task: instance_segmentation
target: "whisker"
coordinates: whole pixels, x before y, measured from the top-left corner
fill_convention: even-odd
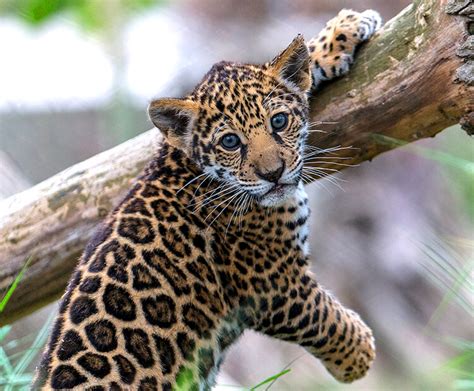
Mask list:
[[[308,159],[310,160],[305,160],[305,163],[310,163],[311,165],[320,164],[324,164],[337,166],[344,167],[357,167],[360,165],[358,164],[346,164],[342,163],[325,161],[318,160],[314,160]]]
[[[340,171],[337,169],[326,167],[304,166],[303,170],[325,171],[338,172]]]
[[[246,198],[244,206],[241,210],[239,218],[239,229],[241,229],[242,225],[243,216],[247,213],[249,209],[251,210],[252,205],[253,201],[253,197],[249,194],[247,194],[247,198]]]
[[[214,212],[217,208],[218,207],[224,203],[226,203],[224,207],[222,209],[217,215],[209,224],[209,226],[211,226],[215,220],[219,217],[236,197],[240,195],[243,191],[240,191],[235,194],[231,196],[226,200],[225,200],[222,202],[215,208],[213,210],[205,219],[205,222],[210,215],[210,214]]]
[[[317,186],[322,188],[332,196],[334,196],[334,194],[322,181],[318,180],[321,177],[317,177],[306,175],[308,174],[303,174],[305,177],[307,181],[306,184],[314,183]]]
[[[226,188],[222,190],[218,193],[209,198],[205,199],[203,199],[200,203],[196,204],[196,206],[195,210],[197,210],[197,208],[201,208],[215,201],[216,201],[225,196],[227,196],[233,192],[236,191],[237,187],[233,186],[235,187],[227,188]]]
[[[235,189],[236,185],[230,186],[226,184],[222,184],[215,189],[211,192],[210,196],[206,197],[205,197],[205,193],[200,201],[196,202],[196,208],[201,207],[219,198],[224,195],[230,191]],[[219,190],[218,192],[216,191]]]
[[[210,178],[211,180],[207,186],[211,185],[214,179],[210,173],[198,186],[195,190],[193,194],[193,198],[197,197],[196,196],[196,194],[204,183]]]
[[[347,150],[347,149],[351,150],[360,149],[352,146],[345,146],[339,145],[327,148],[322,148],[310,145],[311,144],[307,144],[306,146],[316,148],[321,151],[324,152],[329,152],[343,150]]]
[[[238,186],[233,186],[228,188],[227,188],[218,195],[208,202],[208,200],[204,200],[204,202],[202,205],[202,206],[207,205],[211,202],[220,202],[219,200],[223,197],[227,197],[232,196],[234,193],[242,191],[238,189]],[[214,210],[222,204],[218,204],[216,207],[215,205],[213,210]]]
[[[206,192],[201,194],[198,196],[193,197],[192,203],[196,204],[199,203],[203,202],[207,199],[209,199],[205,197],[211,197],[217,192],[222,190],[226,188],[227,187],[223,184],[221,184],[217,186],[217,187]]]
[[[322,151],[323,149],[319,147],[308,144],[306,144],[305,146],[304,144],[304,149],[313,150],[315,150]]]
[[[226,115],[224,114],[226,118],[221,122],[223,122],[220,126],[213,130],[213,134],[211,140],[212,144],[215,140],[215,137],[217,133],[227,125],[230,120],[230,118]]]
[[[293,96],[297,94],[291,93],[282,93],[284,94],[279,94],[281,95],[274,96],[270,99],[268,101],[264,100],[263,103],[264,104],[268,102],[269,103],[278,99],[282,100],[281,99],[286,96]]]
[[[353,159],[352,157],[336,156],[318,156],[317,159],[325,159],[329,160],[331,159],[348,160]]]
[[[283,85],[283,80],[282,80],[277,83],[277,84],[264,99],[262,102],[262,104],[264,104],[268,98],[270,96],[271,96],[275,89],[282,85]],[[301,70],[304,65],[304,63],[303,63],[290,75],[289,76],[290,78],[294,75],[301,71]],[[295,95],[297,94],[292,94]]]
[[[309,122],[308,126],[316,126],[330,124],[336,124],[339,122],[333,121],[312,121],[314,122]]]
[[[336,177],[334,172],[329,172],[329,173],[323,170],[314,170],[310,171],[305,169],[305,173],[313,175],[317,175],[319,178],[323,179],[327,179],[328,181],[337,183],[338,181],[341,182],[347,182],[347,181],[341,178]]]
[[[219,190],[237,186],[236,184],[230,184],[225,182],[221,182],[217,187],[206,192],[196,197],[196,199],[206,197],[210,197]]]
[[[228,224],[226,228],[225,235],[227,235],[228,230],[232,222],[233,218],[234,217],[241,206],[242,201],[244,200],[248,193],[242,192],[238,199],[236,200],[234,210],[231,216]]]
[[[177,194],[181,192],[184,188],[188,186],[195,181],[205,175],[207,175],[207,173],[203,173],[195,177],[189,181],[179,189],[176,193]]]
[[[317,177],[315,181],[314,178],[312,183],[319,185],[323,188],[332,196],[334,196],[334,193],[329,186],[326,186],[326,181],[330,184],[337,187],[340,190],[344,191],[344,190],[338,182],[334,181],[332,177],[328,175],[321,175]]]
[[[333,173],[329,173],[321,169],[312,168],[304,167],[303,170],[305,173],[317,176],[320,179],[325,179],[340,189],[344,191],[343,187],[337,182],[339,181],[344,182],[344,180],[340,178],[334,177]],[[337,172],[339,170],[329,169],[324,169],[327,170],[331,171],[335,171]]]
[[[333,153],[343,150],[355,149],[351,147],[334,147],[332,148],[316,150],[311,150],[313,151],[305,155],[305,157],[310,157],[322,154],[326,154]]]
[[[283,85],[283,82],[281,81],[279,81],[275,86],[263,100],[262,103],[263,106],[267,101],[270,98],[277,88]],[[296,95],[293,93],[287,92],[282,94],[280,95],[289,94]],[[275,96],[274,98],[271,99],[275,99]]]

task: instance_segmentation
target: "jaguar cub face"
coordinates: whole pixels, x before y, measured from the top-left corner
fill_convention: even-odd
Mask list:
[[[227,184],[232,189],[247,193],[263,206],[277,206],[294,193],[301,178],[304,142],[307,135],[308,111],[307,93],[311,86],[310,59],[303,38],[299,35],[284,51],[271,62],[260,66],[222,62],[215,65],[191,94],[182,99],[159,99],[152,102],[149,108],[150,117],[172,145],[183,150],[205,173]]]

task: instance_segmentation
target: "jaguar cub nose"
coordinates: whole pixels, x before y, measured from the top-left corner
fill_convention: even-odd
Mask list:
[[[284,161],[281,161],[280,166],[276,169],[271,171],[267,171],[263,172],[257,169],[255,172],[258,177],[265,180],[270,182],[277,183],[281,177],[285,168],[285,164]]]

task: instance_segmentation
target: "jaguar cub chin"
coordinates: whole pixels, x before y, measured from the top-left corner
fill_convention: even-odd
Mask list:
[[[187,97],[159,99],[150,103],[149,116],[164,136],[153,159],[128,194],[97,230],[85,251],[70,281],[34,384],[34,389],[141,390],[209,390],[212,386],[226,350],[247,328],[300,345],[320,361],[337,380],[349,382],[364,376],[375,357],[374,341],[371,330],[356,313],[346,308],[318,284],[308,269],[308,200],[302,184],[303,157],[308,126],[308,93],[313,85],[346,73],[357,45],[371,37],[381,22],[374,10],[359,13],[344,9],[319,35],[307,44],[300,35],[275,59],[263,65],[238,64],[226,62],[215,64],[198,86]]]

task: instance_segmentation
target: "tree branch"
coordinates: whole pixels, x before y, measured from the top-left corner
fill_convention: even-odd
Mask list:
[[[323,148],[346,146],[354,148],[341,150],[336,154],[349,158],[343,163],[356,164],[369,159],[404,142],[410,142],[434,135],[445,128],[462,120],[466,129],[472,131],[473,105],[473,58],[472,37],[466,40],[470,24],[465,21],[473,16],[449,16],[444,11],[448,4],[452,13],[469,13],[470,0],[462,7],[463,0],[418,0],[389,22],[378,36],[360,50],[356,64],[349,75],[322,88],[315,97],[311,106],[311,121],[322,121],[321,128],[325,133],[311,133],[310,144]],[[6,289],[31,255],[32,261],[23,279],[0,318],[0,324],[6,324],[37,309],[60,296],[80,255],[94,228],[120,199],[155,151],[153,145],[160,137],[155,129],[74,166],[39,184],[0,203],[0,292]],[[326,167],[337,169],[343,167],[329,162]],[[396,144],[386,140],[397,139]]]
[[[343,163],[356,164],[369,159],[401,144],[389,142],[391,137],[400,141],[411,142],[428,137],[432,137],[444,129],[462,120],[467,132],[472,124],[472,113],[474,109],[474,81],[472,35],[468,40],[464,17],[446,15],[445,6],[457,1],[424,0],[415,2],[386,24],[380,34],[361,50],[354,66],[347,77],[329,85],[320,95],[315,97],[311,112],[313,120],[336,122],[332,125],[320,127],[327,132],[312,134],[311,144],[323,147],[352,146],[338,153],[349,158]],[[457,52],[468,60],[463,63]],[[467,42],[471,42],[470,49]]]

